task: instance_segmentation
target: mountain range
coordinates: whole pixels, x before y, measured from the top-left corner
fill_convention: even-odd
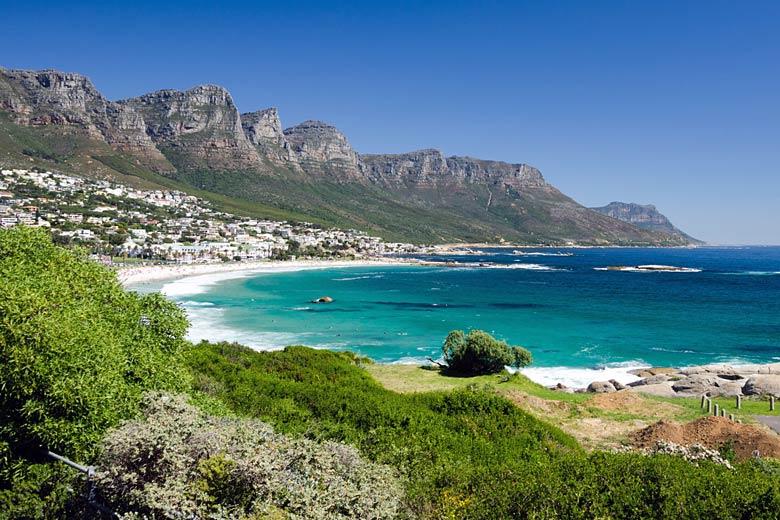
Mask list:
[[[336,127],[314,119],[283,130],[276,108],[240,114],[226,88],[209,84],[185,90],[161,90],[129,99],[108,101],[85,76],[53,70],[31,71],[0,68],[0,165],[6,167],[35,166],[146,187],[178,188],[209,199],[227,210],[264,217],[303,220],[340,227],[362,229],[392,240],[433,243],[456,242],[481,242],[538,245],[614,245],[683,246],[695,241],[672,226],[646,226],[631,212],[587,209],[548,183],[539,170],[529,165],[455,156],[447,157],[439,150],[427,149],[401,154],[358,154]]]

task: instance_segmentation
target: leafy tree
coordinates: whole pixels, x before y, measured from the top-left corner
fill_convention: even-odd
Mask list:
[[[449,371],[460,374],[469,375],[478,375],[495,373],[503,370],[505,366],[523,367],[532,363],[531,353],[522,347],[510,346],[504,341],[497,340],[487,333],[480,330],[473,330],[466,335],[462,330],[455,330],[450,332],[446,338],[442,348]]]
[[[46,448],[81,462],[89,462],[95,454],[96,444],[108,429],[134,414],[146,389],[184,390],[190,382],[179,360],[184,351],[187,322],[182,310],[157,294],[141,295],[123,290],[112,271],[90,260],[82,254],[55,246],[45,231],[23,227],[0,231],[0,398],[0,512],[12,503],[35,503],[35,496],[21,498],[20,493],[42,492],[27,484],[28,479],[39,479],[49,465],[38,464],[41,448]]]

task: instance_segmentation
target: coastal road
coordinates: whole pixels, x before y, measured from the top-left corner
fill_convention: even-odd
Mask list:
[[[776,432],[780,434],[780,416],[755,415],[752,417],[761,422],[769,427]]]

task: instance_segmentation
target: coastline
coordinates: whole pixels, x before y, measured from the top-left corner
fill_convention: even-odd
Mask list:
[[[123,267],[116,270],[117,279],[125,288],[146,283],[204,275],[230,273],[251,273],[295,271],[299,270],[356,267],[411,265],[423,265],[425,263],[409,259],[393,258],[371,258],[356,260],[300,260],[272,261],[262,260],[249,262],[231,263],[184,264]]]

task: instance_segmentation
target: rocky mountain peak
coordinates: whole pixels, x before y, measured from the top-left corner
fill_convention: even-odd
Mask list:
[[[35,125],[57,124],[82,126],[89,133],[100,134],[91,113],[95,111],[104,113],[107,101],[97,90],[89,79],[79,74],[47,70],[36,71],[0,69],[0,76],[4,85],[0,89],[0,104],[3,108],[15,114],[17,122]]]
[[[358,154],[353,150],[345,136],[335,127],[326,122],[310,120],[290,128],[285,129],[283,133],[293,152],[301,162],[316,162],[327,163],[335,161],[342,167],[348,176],[354,176],[359,170],[359,163]]]
[[[254,144],[259,144],[266,140],[272,140],[277,141],[284,138],[277,109],[272,107],[266,109],[248,113],[241,114],[242,125],[250,141]]]
[[[38,71],[0,69],[0,108],[11,113],[17,123],[35,126],[56,125],[66,127],[70,133],[80,134],[101,140],[122,151],[131,153],[144,165],[154,170],[164,172],[172,171],[172,166],[155,146],[147,134],[143,118],[131,107],[124,106],[108,100],[99,92],[87,77],[74,73],[67,73],[49,69]]]
[[[146,130],[154,142],[165,150],[174,151],[178,167],[189,168],[194,167],[218,170],[252,168],[260,162],[260,158],[244,133],[240,115],[229,92],[222,87],[214,85],[203,85],[182,91],[167,89],[120,101],[120,104],[132,107],[142,115],[146,125]]]
[[[688,235],[673,225],[669,219],[657,210],[656,206],[651,204],[645,205],[634,203],[627,203],[614,201],[605,206],[592,208],[589,208],[593,210],[621,221],[630,223],[641,228],[677,236],[684,238],[690,242],[696,244],[701,244],[702,242]]]
[[[296,159],[283,132],[277,109],[272,107],[262,110],[241,114],[241,123],[245,134],[250,143],[256,146],[261,153],[273,161],[295,161]]]
[[[532,187],[549,187],[538,170],[525,164],[512,164],[496,161],[489,161],[460,156],[445,157],[441,151],[436,149],[425,149],[417,151],[401,154],[361,155],[362,163],[364,173],[374,182],[387,185],[404,184],[427,185],[457,183],[509,186],[515,190]]]

